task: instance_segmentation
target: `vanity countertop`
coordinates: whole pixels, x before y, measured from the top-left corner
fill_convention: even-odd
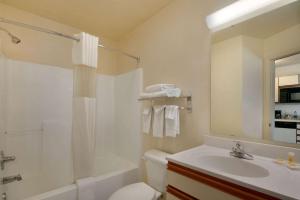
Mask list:
[[[235,175],[227,173],[221,170],[216,169],[209,167],[200,161],[200,157],[209,156],[215,156],[230,157],[229,150],[204,144],[198,147],[174,154],[168,157],[167,160],[188,168],[219,178],[226,181],[246,187],[250,189],[264,193],[268,195],[287,200],[300,200],[300,170],[292,170],[283,165],[275,164],[271,158],[254,155],[254,160],[243,160],[243,162],[249,162],[264,168],[268,170],[268,175],[261,177],[248,177]]]
[[[300,119],[276,119],[273,121],[277,122],[275,121],[284,122],[295,122],[300,123]]]

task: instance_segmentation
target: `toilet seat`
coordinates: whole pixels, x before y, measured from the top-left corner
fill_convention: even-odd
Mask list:
[[[124,187],[118,190],[114,193],[112,195],[109,199],[110,200],[153,200],[157,200],[161,195],[161,193],[155,190],[146,184],[142,182],[139,183],[131,184]]]

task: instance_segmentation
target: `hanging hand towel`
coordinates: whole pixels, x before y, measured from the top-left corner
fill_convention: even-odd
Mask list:
[[[179,111],[179,107],[175,105],[167,105],[165,109],[165,132],[166,136],[175,137],[180,134],[180,124]]]
[[[143,112],[143,132],[148,134],[149,133],[150,133],[151,124],[152,112],[152,107],[147,107],[149,108],[145,108]]]
[[[74,36],[80,40],[78,41],[74,41],[72,51],[72,60],[74,64],[79,65],[89,66],[90,67],[97,68],[98,60],[98,37],[83,32],[78,34]]]
[[[154,137],[158,137],[162,138],[163,137],[164,125],[164,110],[165,106],[163,105],[156,105],[158,106],[154,106],[154,113],[153,130],[153,135]]]

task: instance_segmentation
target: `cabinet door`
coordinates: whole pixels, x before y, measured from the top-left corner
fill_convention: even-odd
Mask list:
[[[180,200],[180,199],[173,195],[169,193],[167,193],[166,198],[166,200]]]
[[[282,142],[291,143],[295,144],[296,142],[296,129],[280,128],[274,128],[274,133],[273,131],[272,136],[274,141]]]
[[[278,102],[279,98],[278,99],[279,87],[279,79],[277,76],[275,79],[275,102]]]
[[[194,180],[187,177],[171,171],[168,171],[167,176],[167,180],[168,184],[179,190],[184,192],[192,197],[195,197],[192,199],[209,200],[219,199],[226,200],[238,200],[240,199],[236,197],[209,186],[207,185]]]
[[[299,84],[299,79],[298,75],[293,75],[289,76],[285,76],[279,77],[279,86],[294,85]]]

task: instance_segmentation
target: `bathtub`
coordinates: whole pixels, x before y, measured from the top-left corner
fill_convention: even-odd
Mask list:
[[[23,181],[11,183],[5,186],[5,190],[8,200],[77,200],[77,189],[74,183],[71,167],[67,168],[57,168],[50,173],[50,176],[38,168],[34,170],[35,174],[26,173],[22,171]],[[93,176],[96,181],[96,188],[97,200],[105,200],[116,190],[128,184],[138,182],[139,178],[139,172],[137,164],[136,164],[125,158],[113,153],[106,152],[95,157],[95,164]],[[10,172],[7,174],[12,174],[15,172]]]
[[[107,200],[111,194],[120,188],[131,183],[135,183],[139,181],[139,172],[137,167],[130,166],[126,169],[121,170],[109,173],[95,177],[96,185],[96,190],[95,192],[96,196],[96,200]],[[65,186],[45,193],[38,195],[25,199],[26,200],[77,200],[77,188],[75,184]]]

